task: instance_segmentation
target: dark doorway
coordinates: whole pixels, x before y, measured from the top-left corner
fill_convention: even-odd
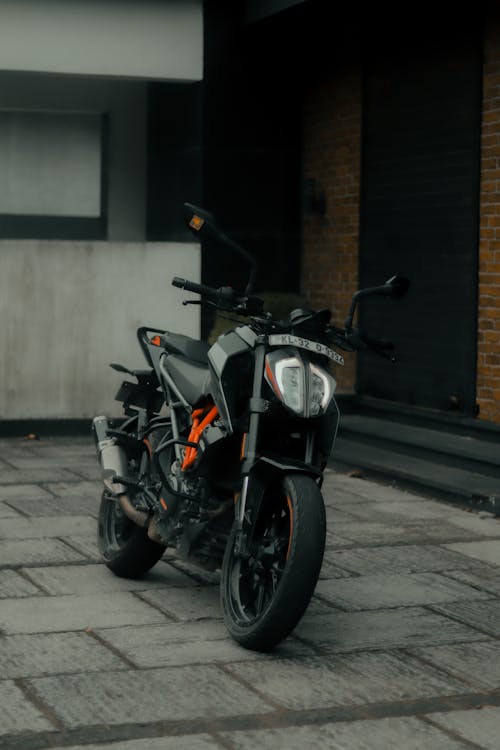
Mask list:
[[[381,44],[385,54],[371,52],[366,57],[365,80],[360,265],[361,287],[376,284],[397,273],[409,276],[413,285],[406,299],[399,302],[378,298],[366,301],[360,313],[361,328],[371,335],[395,341],[401,360],[396,368],[368,353],[359,358],[357,390],[362,394],[417,406],[474,414],[475,398],[476,322],[481,96],[481,60],[479,40],[470,33],[453,33],[453,39],[437,35],[434,43],[423,33],[415,45],[407,40],[404,48]]]

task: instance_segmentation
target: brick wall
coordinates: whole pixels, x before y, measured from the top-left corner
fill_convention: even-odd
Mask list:
[[[500,423],[500,21],[488,25],[485,36],[484,57],[480,203],[480,239],[479,262],[477,385],[477,400],[479,407],[479,418]]]
[[[361,74],[357,67],[347,70],[338,70],[330,80],[311,87],[306,94],[304,132],[304,176],[306,180],[313,179],[318,192],[324,192],[326,200],[326,214],[308,213],[304,216],[304,230],[302,280],[303,291],[310,305],[315,309],[330,308],[333,314],[332,319],[335,324],[343,326],[353,292],[357,289],[358,275],[360,164],[361,152]],[[335,374],[341,391],[348,392],[354,389],[356,355],[346,354],[346,367],[337,369]]]

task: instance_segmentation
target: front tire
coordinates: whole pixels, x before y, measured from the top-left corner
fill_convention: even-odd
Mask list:
[[[267,489],[261,505],[252,538],[249,542],[249,555],[243,558],[234,553],[235,532],[234,528],[227,545],[222,567],[221,588],[221,601],[225,623],[230,635],[245,648],[260,651],[269,651],[291,632],[304,614],[313,593],[321,568],[325,546],[326,526],[324,502],[320,491],[313,479],[307,476],[296,474],[282,477],[280,481]]]
[[[118,576],[129,578],[136,578],[140,577],[155,565],[162,556],[165,550],[165,546],[153,542],[147,535],[147,530],[138,526],[127,517],[121,508],[117,500],[110,497],[105,490],[102,496],[98,518],[98,544],[104,564]]]

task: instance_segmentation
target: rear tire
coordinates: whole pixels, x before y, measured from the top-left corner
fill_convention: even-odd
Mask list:
[[[234,554],[235,528],[229,538],[222,566],[221,601],[225,623],[230,635],[245,648],[260,651],[269,651],[293,630],[306,610],[314,590],[321,568],[325,546],[326,524],[324,503],[320,490],[311,477],[295,474],[285,476],[276,484],[268,488],[260,509],[253,538],[249,543],[250,557],[241,559]]]
[[[147,530],[138,526],[125,515],[117,500],[104,491],[102,496],[98,519],[98,544],[104,564],[118,576],[129,578],[136,578],[140,577],[155,565],[162,556],[166,547],[150,540],[147,534]]]

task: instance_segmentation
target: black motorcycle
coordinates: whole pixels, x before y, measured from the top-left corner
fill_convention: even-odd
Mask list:
[[[288,319],[280,322],[264,311],[262,301],[252,293],[256,267],[249,254],[219,229],[210,213],[187,203],[192,231],[223,241],[253,264],[249,281],[243,294],[229,287],[215,288],[174,277],[172,285],[199,294],[202,302],[247,320],[220,336],[213,346],[183,335],[145,326],[137,331],[148,368],[134,371],[113,363],[113,369],[133,375],[135,382],[124,381],[115,398],[124,405],[125,419],[115,426],[103,416],[94,418],[93,427],[105,485],[98,520],[98,541],[104,562],[116,575],[135,578],[143,574],[161,558],[167,546],[174,547],[181,558],[213,570],[221,568],[221,603],[225,623],[231,636],[246,648],[267,651],[291,633],[309,604],[322,566],[326,531],[324,502],[321,494],[322,476],[336,437],[340,417],[335,399],[336,384],[329,365],[343,365],[343,357],[332,346],[349,352],[366,347],[394,360],[391,343],[364,338],[353,326],[355,307],[360,296],[379,294],[401,297],[409,286],[406,278],[395,276],[381,286],[356,292],[344,330],[330,325],[330,311],[292,310]]]

